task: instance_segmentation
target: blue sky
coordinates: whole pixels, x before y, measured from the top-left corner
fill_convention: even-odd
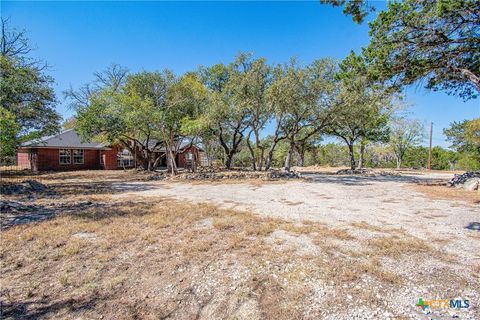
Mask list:
[[[344,58],[352,49],[358,52],[361,47],[368,44],[368,24],[357,25],[338,8],[322,5],[316,1],[306,2],[11,2],[1,1],[1,16],[11,18],[11,23],[18,28],[27,30],[32,43],[37,47],[33,55],[48,62],[52,66],[49,72],[55,79],[55,87],[59,100],[58,111],[65,117],[72,116],[72,111],[67,108],[62,94],[70,85],[77,87],[92,80],[93,72],[101,70],[112,63],[118,63],[133,71],[170,69],[178,74],[195,69],[200,65],[209,65],[219,62],[229,63],[238,52],[249,52],[267,58],[270,63],[286,62],[292,56],[305,63],[321,57]],[[427,123],[434,122],[434,145],[447,146],[441,130],[455,120],[471,119],[480,116],[480,100],[464,102],[459,98],[436,92],[428,91],[419,86],[413,86],[405,90],[408,103],[412,106],[412,116]]]

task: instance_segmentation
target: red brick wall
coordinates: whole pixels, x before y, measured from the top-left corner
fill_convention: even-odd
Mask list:
[[[111,150],[104,150],[102,151],[103,165],[103,169],[110,170],[118,169],[117,162],[117,153],[121,151],[122,149],[121,147],[117,146],[111,148]]]
[[[73,164],[73,157],[71,160],[72,163],[68,164],[60,164],[59,159],[59,149],[44,149],[41,148],[33,150],[32,165],[32,169],[36,171],[49,171],[51,170],[56,171],[71,170],[94,169],[100,169],[100,155],[99,150],[94,150],[84,149],[84,164]]]
[[[19,149],[19,151],[17,153],[17,161],[16,165],[21,168],[24,169],[30,169],[31,167],[29,156],[28,149]]]

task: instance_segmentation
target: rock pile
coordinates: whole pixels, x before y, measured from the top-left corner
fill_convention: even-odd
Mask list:
[[[480,171],[469,171],[471,172],[466,172],[460,175],[456,174],[454,176],[448,183],[449,186],[459,188],[464,188],[465,190],[472,191],[479,190],[480,188]]]
[[[401,175],[397,172],[391,171],[367,169],[363,168],[361,169],[353,169],[355,170],[349,169],[342,169],[337,171],[336,174],[339,175],[354,175],[375,176],[397,176]]]
[[[364,169],[341,169],[336,172],[337,175],[355,174],[364,174],[373,173],[373,171],[372,170]]]
[[[268,171],[234,171],[206,172],[184,173],[179,174],[175,176],[172,176],[168,179],[175,180],[210,180],[214,181],[219,180],[230,180],[253,179],[267,180],[280,179],[296,179],[301,178],[300,174],[296,172],[290,172],[282,170],[272,170]]]
[[[47,186],[35,180],[26,180],[19,184],[0,184],[0,193],[3,194],[7,195],[18,194],[24,194],[36,192],[43,192],[47,190],[48,188]]]

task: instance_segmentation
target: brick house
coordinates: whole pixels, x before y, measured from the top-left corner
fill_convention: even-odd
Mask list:
[[[39,140],[26,142],[22,144],[17,150],[17,166],[34,171],[63,171],[72,170],[95,169],[112,170],[126,168],[132,168],[136,166],[134,157],[128,150],[118,146],[110,146],[93,142],[82,142],[79,136],[74,129],[70,129],[56,135],[43,138]],[[206,155],[200,147],[184,143],[183,145],[179,145],[176,160],[177,168],[188,168],[192,166],[193,159],[197,159],[197,165],[206,165]],[[160,167],[166,166],[166,157],[163,157],[158,166]],[[155,151],[160,155],[165,154],[165,150],[161,148]]]

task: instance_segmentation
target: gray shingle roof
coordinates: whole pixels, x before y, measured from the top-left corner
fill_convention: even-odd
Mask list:
[[[21,144],[21,147],[41,147],[39,148],[46,147],[76,148],[81,149],[83,148],[96,149],[105,149],[109,147],[105,144],[93,142],[82,142],[80,137],[74,129],[70,129],[60,133],[56,135],[50,136],[35,140],[28,141]]]

